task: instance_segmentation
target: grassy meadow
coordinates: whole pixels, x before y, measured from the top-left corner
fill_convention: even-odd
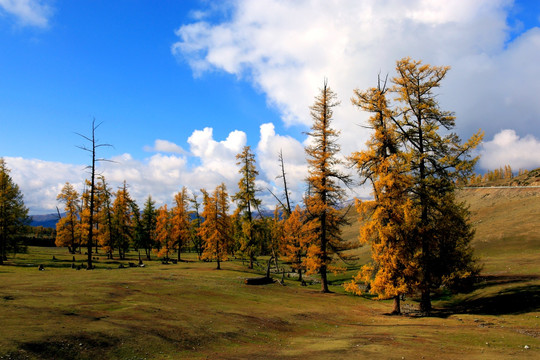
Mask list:
[[[507,359],[511,358],[538,359],[540,354],[540,190],[527,195],[483,189],[460,192],[460,199],[469,202],[477,233],[474,245],[484,266],[482,278],[472,293],[452,295],[441,292],[434,301],[435,313],[430,317],[422,317],[415,311],[418,305],[415,298],[407,298],[403,305],[406,315],[390,317],[391,302],[346,294],[341,284],[353,275],[359,266],[370,254],[367,246],[358,249],[359,265],[350,267],[348,272],[331,278],[331,294],[321,294],[317,282],[303,287],[293,278],[285,278],[285,285],[247,286],[243,279],[262,274],[264,265],[250,273],[240,260],[222,263],[223,270],[215,270],[215,263],[199,262],[193,254],[183,255],[185,262],[165,265],[158,261],[145,262],[145,268],[119,268],[120,261],[99,258],[93,271],[71,269],[72,257],[64,248],[30,248],[28,254],[19,254],[0,268],[0,359],[350,359]],[[356,237],[354,224],[344,232],[350,238]],[[124,264],[137,261],[137,255],[132,252]],[[76,255],[76,265],[84,261],[84,255]],[[38,264],[46,266],[44,271],[37,271]]]

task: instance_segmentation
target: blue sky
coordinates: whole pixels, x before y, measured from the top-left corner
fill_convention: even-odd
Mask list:
[[[160,203],[171,202],[173,194],[185,185],[193,192],[225,182],[233,194],[238,180],[234,155],[245,143],[254,149],[260,168],[259,187],[279,192],[277,152],[283,148],[297,202],[301,197],[306,167],[302,148],[310,122],[308,108],[325,76],[342,101],[334,123],[342,132],[343,154],[361,149],[370,134],[358,126],[367,118],[349,104],[353,89],[373,86],[378,72],[392,74],[395,61],[407,55],[435,65],[450,65],[452,69],[438,94],[442,108],[457,112],[457,132],[465,139],[481,128],[486,134],[479,171],[510,163],[515,169],[540,167],[540,66],[540,1],[495,0],[427,2],[420,0],[406,2],[365,0],[321,1],[240,0],[218,1],[125,1],[0,0],[0,155],[6,159],[32,213],[49,213],[56,205],[55,196],[67,180],[81,187],[88,155],[75,147],[85,142],[74,133],[89,134],[92,118],[101,124],[97,134],[100,141],[114,145],[100,154],[117,162],[102,166],[102,172],[115,188],[126,178],[136,199],[141,202],[150,194]],[[274,202],[268,193],[260,193],[269,206]],[[359,188],[355,196],[368,196],[369,190]]]
[[[85,161],[86,154],[70,150],[81,141],[72,132],[88,133],[91,120],[95,117],[98,122],[104,122],[99,133],[99,138],[114,145],[117,151],[128,152],[138,159],[146,156],[143,147],[152,144],[158,138],[175,142],[184,147],[187,138],[193,130],[212,125],[216,138],[224,138],[232,130],[241,129],[249,133],[258,131],[259,124],[270,121],[279,125],[279,114],[266,106],[265,98],[244,81],[238,81],[234,75],[218,72],[195,78],[185,62],[171,54],[171,46],[177,39],[174,31],[182,24],[193,20],[192,13],[202,5],[197,1],[165,1],[156,3],[149,1],[58,1],[50,3],[53,8],[48,27],[21,26],[15,17],[4,14],[0,20],[0,42],[3,54],[0,58],[0,76],[4,85],[0,89],[0,116],[2,120],[0,152],[3,156],[15,156],[76,163]]]

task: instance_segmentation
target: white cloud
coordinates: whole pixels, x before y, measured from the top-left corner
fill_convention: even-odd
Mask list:
[[[283,156],[287,185],[292,201],[297,203],[301,201],[304,190],[304,183],[307,173],[307,167],[303,145],[297,140],[289,136],[283,136],[275,133],[275,126],[271,123],[267,123],[260,126],[260,139],[256,151],[258,166],[261,174],[265,181],[263,189],[269,188],[272,192],[281,199],[284,195],[284,188],[283,179],[278,177],[282,176],[282,171],[279,160],[279,153],[281,152]],[[267,205],[272,204],[276,202],[268,192],[265,198]]]
[[[51,162],[35,159],[24,159],[20,157],[5,157],[6,165],[10,169],[13,180],[19,187],[23,195],[25,205],[37,213],[50,212],[55,212],[55,208],[58,204],[56,197],[61,190],[65,182],[69,182],[82,189],[83,180],[83,176],[85,169],[84,165],[65,164],[58,162]]]
[[[406,2],[394,0],[355,0],[325,1],[237,0],[227,2],[231,14],[219,23],[211,23],[207,19],[183,25],[175,31],[180,40],[172,46],[172,52],[188,62],[197,76],[207,71],[224,71],[249,81],[266,95],[269,103],[278,109],[286,125],[299,124],[307,126],[311,123],[308,109],[325,77],[342,102],[335,112],[335,127],[342,130],[341,141],[343,153],[349,153],[364,147],[369,131],[358,126],[364,122],[367,115],[353,108],[349,100],[354,88],[364,89],[375,85],[377,74],[394,76],[395,61],[406,56],[436,65],[451,65],[452,69],[438,91],[442,109],[456,111],[458,131],[464,139],[481,128],[491,137],[511,123],[516,131],[540,137],[540,103],[536,98],[540,90],[540,69],[537,65],[540,48],[540,29],[533,27],[508,44],[510,29],[506,21],[512,0],[453,0],[443,1],[415,0]]]
[[[200,159],[201,166],[197,168],[197,172],[202,181],[202,184],[208,184],[206,177],[212,180],[222,180],[211,182],[214,187],[222,181],[231,180],[236,178],[236,171],[232,170],[236,168],[236,161],[235,157],[242,149],[245,145],[247,140],[244,132],[236,130],[231,132],[225,141],[215,141],[213,138],[213,128],[206,127],[204,130],[195,130],[188,140],[192,154]]]
[[[157,139],[154,143],[153,147],[149,146],[145,146],[143,150],[150,152],[160,152],[171,153],[184,154],[185,150],[181,147],[178,145],[174,143],[167,140]]]
[[[481,157],[478,165],[485,170],[493,170],[506,165],[510,165],[514,170],[523,169],[532,169],[540,167],[540,140],[531,135],[527,135],[524,137],[519,137],[514,130],[507,129],[502,131],[495,135],[493,139],[484,143],[480,151]]]
[[[300,181],[299,174],[304,177],[307,170],[305,158],[304,147],[299,141],[289,136],[283,136],[275,133],[275,126],[271,123],[267,123],[260,126],[260,140],[257,147],[257,153],[259,164],[270,180],[274,179],[278,176],[281,176],[281,170],[278,158],[279,153],[282,152],[284,161],[287,165],[287,174]]]
[[[16,17],[20,24],[26,26],[47,27],[49,24],[49,18],[52,13],[52,9],[45,1],[39,0],[0,0],[0,7],[6,12]]]
[[[97,173],[103,175],[114,192],[126,181],[130,194],[141,206],[150,194],[158,206],[172,202],[174,195],[185,185],[191,193],[197,193],[203,188],[211,191],[221,183],[225,183],[231,196],[238,190],[238,182],[240,178],[236,157],[247,143],[246,133],[236,130],[229,133],[225,140],[215,140],[212,128],[207,127],[202,130],[195,130],[187,140],[191,151],[180,154],[169,154],[157,153],[143,160],[135,159],[129,154],[120,154],[110,158],[111,162],[99,162]],[[259,174],[256,181],[257,186],[261,191],[257,196],[263,200],[263,208],[273,208],[277,202],[268,189],[282,200],[284,189],[280,166],[278,155],[282,150],[288,188],[292,203],[300,203],[305,189],[305,179],[307,175],[307,168],[304,145],[297,140],[289,136],[277,134],[272,122],[260,125],[260,136],[257,146],[254,150]],[[56,197],[66,182],[73,184],[78,191],[82,192],[84,179],[90,177],[85,165],[69,164],[32,159],[6,157],[5,160],[15,182],[19,185],[31,214],[53,213],[59,204]],[[357,187],[353,195],[364,197],[368,196],[369,190]]]
[[[157,153],[143,160],[134,159],[130,154],[123,154],[111,157],[112,162],[102,162],[98,164],[98,173],[104,175],[111,188],[115,191],[125,180],[133,198],[142,205],[150,194],[158,204],[171,203],[175,193],[185,186],[193,193],[197,193],[202,188],[211,190],[224,181],[231,195],[236,192],[239,178],[236,156],[247,143],[246,134],[241,131],[233,131],[222,141],[214,140],[213,129],[208,127],[201,130],[195,130],[187,140],[190,146],[190,153],[172,154]],[[25,204],[30,208],[31,214],[38,214],[55,212],[55,207],[60,205],[55,198],[66,182],[71,182],[80,193],[83,189],[84,179],[90,177],[84,165],[76,165],[32,159],[5,157],[6,163],[14,180],[19,186],[24,195]],[[295,139],[276,135],[272,125],[271,134],[264,130],[266,144],[262,159],[272,153],[273,160],[277,162],[277,154],[270,150],[272,146],[280,146],[291,160],[298,161],[296,153],[304,151]],[[266,179],[275,177],[273,172],[270,176],[262,169],[259,184],[263,190],[270,186]],[[169,150],[176,149],[173,143],[156,141],[153,149]],[[291,186],[294,186],[294,175],[291,175]],[[268,199],[269,194],[260,194]],[[272,124],[266,124],[266,129]],[[292,167],[289,171],[293,173]]]

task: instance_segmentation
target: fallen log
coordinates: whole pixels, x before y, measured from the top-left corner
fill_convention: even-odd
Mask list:
[[[248,285],[264,285],[274,283],[274,279],[270,277],[265,277],[267,276],[263,277],[251,278],[246,278],[245,280],[245,284]]]

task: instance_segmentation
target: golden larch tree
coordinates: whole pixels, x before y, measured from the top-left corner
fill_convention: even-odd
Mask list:
[[[174,242],[171,237],[171,230],[170,213],[167,208],[166,204],[158,208],[157,212],[156,227],[155,232],[156,236],[155,237],[157,249],[154,250],[159,258],[164,257],[165,259],[169,259],[169,254],[174,248]]]
[[[55,244],[60,247],[65,246],[71,254],[74,254],[80,245],[80,236],[79,205],[79,195],[71,183],[66,182],[56,199],[65,204],[64,207],[65,216],[58,221],[56,225],[56,237]]]
[[[393,78],[394,85],[393,90],[397,95],[396,117],[392,117],[403,142],[402,147],[406,149],[406,155],[409,160],[409,169],[413,182],[410,193],[410,197],[419,214],[417,230],[417,261],[420,267],[419,288],[422,293],[420,307],[423,312],[431,311],[431,292],[442,285],[446,280],[469,276],[476,267],[471,261],[467,266],[460,261],[460,269],[449,262],[458,258],[472,260],[471,248],[460,242],[468,242],[472,237],[468,211],[463,204],[456,203],[453,195],[457,183],[467,183],[477,159],[471,156],[471,151],[479,145],[484,134],[480,131],[463,144],[457,134],[450,132],[455,126],[455,118],[452,112],[441,110],[434,93],[449,70],[449,67],[433,66],[405,58],[398,61],[396,66],[397,76]],[[447,222],[463,225],[460,229],[446,226]],[[444,257],[453,252],[453,257]],[[464,251],[459,255],[455,252],[460,250]],[[441,267],[443,261],[447,266]]]
[[[393,314],[400,314],[400,296],[414,291],[416,283],[417,265],[414,259],[414,244],[410,244],[416,223],[414,208],[407,194],[412,185],[412,179],[408,172],[408,160],[401,151],[396,126],[392,121],[394,114],[389,108],[386,96],[387,88],[379,81],[378,87],[364,91],[356,90],[352,102],[361,109],[372,114],[368,125],[373,131],[366,150],[353,153],[350,158],[364,182],[369,181],[373,188],[373,200],[367,201],[356,200],[356,206],[360,219],[360,242],[370,244],[373,263],[363,266],[359,274],[345,286],[346,290],[358,294],[362,293],[360,284],[367,284],[370,292],[378,295],[379,299],[394,298]]]
[[[190,199],[188,198],[186,186],[182,190],[175,195],[175,206],[171,210],[172,214],[171,221],[171,237],[174,242],[175,240],[175,247],[178,253],[177,256],[178,261],[180,261],[182,248],[188,243],[191,238],[189,215],[188,206]]]
[[[313,243],[313,236],[306,228],[306,212],[297,205],[288,218],[283,221],[281,240],[281,253],[285,260],[291,264],[291,268],[297,271],[299,276],[299,281],[303,281],[302,274],[306,267],[305,264],[305,260],[308,246]]]
[[[313,124],[309,133],[310,143],[306,148],[308,166],[308,193],[305,198],[305,203],[308,215],[310,229],[316,236],[315,242],[309,246],[306,261],[306,267],[307,273],[319,273],[321,278],[321,292],[329,292],[327,276],[328,269],[334,271],[339,269],[332,266],[333,254],[339,254],[349,248],[349,244],[344,241],[341,236],[341,227],[347,222],[338,209],[345,199],[345,192],[342,186],[350,184],[350,177],[338,168],[342,162],[338,156],[341,147],[337,143],[339,132],[332,127],[333,108],[339,104],[336,94],[332,91],[325,80],[319,95],[316,97],[314,105],[310,107]]]
[[[118,250],[120,259],[125,259],[126,253],[129,249],[130,244],[133,242],[133,230],[136,226],[136,222],[137,220],[136,215],[133,211],[135,208],[138,212],[138,208],[133,206],[134,202],[129,193],[126,181],[124,181],[122,186],[116,192],[115,200],[112,205],[112,217],[114,229],[115,243]]]
[[[214,191],[212,195],[208,194],[205,190],[201,190],[203,194],[203,211],[202,216],[204,220],[199,228],[199,234],[204,243],[203,248],[202,259],[216,260],[217,264],[217,269],[221,269],[221,262],[227,260],[231,247],[231,220],[229,214],[229,198],[225,184],[221,183]]]

